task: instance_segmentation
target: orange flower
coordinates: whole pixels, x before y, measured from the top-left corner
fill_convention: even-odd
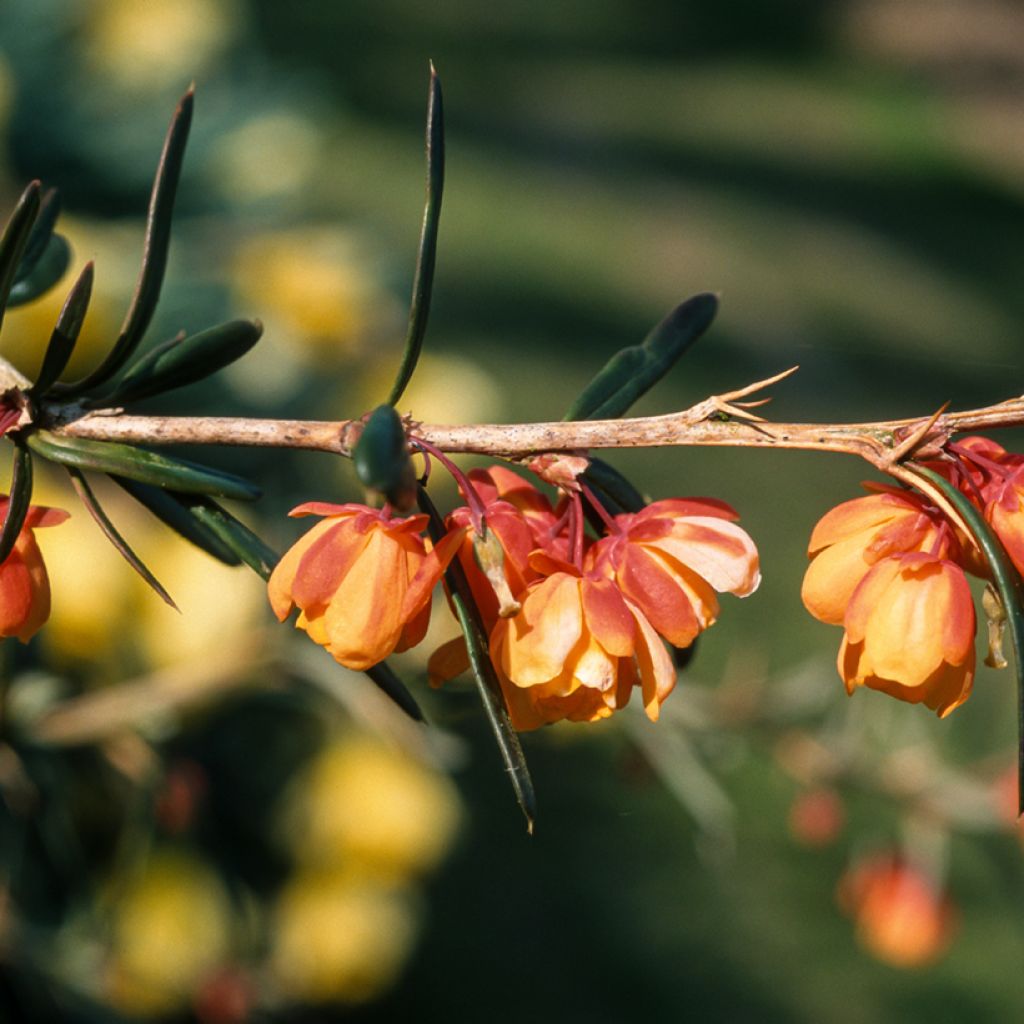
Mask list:
[[[526,730],[559,720],[595,721],[609,716],[628,702],[633,686],[640,681],[646,713],[656,721],[662,703],[675,685],[676,673],[667,652],[642,611],[619,591],[612,581],[593,574],[580,575],[574,568],[537,552],[531,559],[535,567],[550,574],[528,587],[519,613],[511,618],[499,619],[491,634],[490,655],[501,682],[514,728]]]
[[[685,647],[717,618],[719,607],[715,592],[730,592],[744,598],[756,589],[760,581],[757,550],[749,535],[732,521],[739,517],[728,505],[709,498],[658,500],[637,513],[616,516],[614,522],[619,531],[598,541],[588,553],[586,567],[616,582],[625,596],[641,610],[657,632],[676,647]]]
[[[318,515],[328,517],[313,527],[281,558],[268,583],[269,598],[277,618],[283,622],[295,605],[301,610],[296,624],[348,668],[363,670],[377,664],[393,652],[408,649],[421,641],[429,623],[431,593],[462,539],[462,530],[449,533],[428,553],[421,533],[428,521],[423,514],[401,519],[358,504],[336,505],[313,502],[292,509],[291,516]]]
[[[944,522],[940,514],[930,509],[925,499],[908,491],[885,488],[876,493],[847,501],[830,510],[815,526],[808,547],[808,553],[812,560],[804,578],[801,597],[809,612],[821,621],[836,625],[842,624],[852,595],[873,565],[886,556],[931,549],[937,541]],[[952,534],[947,531],[947,546],[953,543]]]
[[[838,669],[849,693],[864,685],[911,703],[923,703],[944,717],[968,698],[974,675],[975,615],[969,586],[962,568],[950,561],[928,553],[912,553],[883,558],[867,573],[852,595],[844,620],[846,632],[839,652]]]
[[[911,968],[924,966],[938,959],[947,949],[955,930],[955,914],[948,899],[941,894],[935,882],[922,871],[893,856],[882,855],[871,858],[854,867],[841,881],[838,894],[840,906],[856,920],[858,941],[876,958],[894,967]]]
[[[45,564],[33,534],[34,528],[55,526],[68,519],[68,513],[59,509],[31,505],[12,552],[0,566],[0,637],[16,637],[24,644],[45,624],[50,612],[50,586]],[[0,521],[6,516],[10,498],[3,495],[0,499]]]

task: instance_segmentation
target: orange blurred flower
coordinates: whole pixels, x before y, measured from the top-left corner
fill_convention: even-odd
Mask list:
[[[58,525],[69,517],[64,510],[40,506],[30,506],[27,516],[12,551],[0,567],[0,637],[16,637],[24,644],[45,624],[50,612],[50,585],[44,562],[33,533],[34,528]],[[6,516],[9,503],[7,495],[0,498],[0,522]]]
[[[879,492],[847,501],[830,510],[816,525],[809,542],[808,553],[812,560],[804,578],[801,596],[809,612],[821,621],[836,625],[842,624],[852,595],[873,565],[887,556],[931,549],[939,538],[944,520],[938,512],[930,508],[925,499],[911,492],[886,487]],[[945,530],[944,542],[947,548],[953,543],[952,534]]]
[[[739,517],[727,504],[709,498],[669,499],[654,502],[637,513],[618,515],[613,519],[618,531],[595,543],[588,553],[586,567],[616,582],[625,597],[635,604],[658,633],[676,647],[685,647],[717,618],[719,607],[715,592],[730,592],[742,598],[754,592],[761,581],[756,547],[747,533],[732,521]]]
[[[843,620],[846,632],[839,652],[838,669],[849,693],[864,685],[911,703],[923,703],[944,717],[966,700],[972,688],[975,658],[975,615],[969,586],[963,570],[952,562],[932,554],[913,553],[883,558],[866,574],[854,592]]]
[[[327,517],[306,533],[281,559],[267,584],[271,606],[282,622],[296,605],[301,611],[296,624],[344,666],[360,670],[373,666],[395,651],[405,650],[422,640],[429,622],[431,593],[462,540],[462,530],[450,532],[429,552],[421,534],[428,521],[423,514],[400,519],[359,504],[337,505],[313,502],[292,509],[291,516],[319,515]]]
[[[653,721],[658,718],[660,706],[675,685],[676,673],[666,650],[640,608],[621,593],[612,581],[591,573],[583,575],[569,565],[537,552],[531,559],[533,566],[549,575],[528,587],[517,616],[498,620],[491,634],[490,653],[507,701],[513,725],[522,731],[560,720],[595,721],[607,717],[626,704],[637,681],[641,685],[646,713]]]
[[[827,787],[818,787],[800,792],[791,804],[788,816],[789,831],[795,840],[808,847],[817,848],[826,847],[835,841],[844,827],[846,816],[843,800],[835,790]]]
[[[894,967],[911,968],[924,966],[937,960],[947,949],[955,931],[955,914],[948,899],[941,894],[936,883],[922,871],[890,854],[870,858],[853,867],[840,882],[838,897],[841,908],[855,918],[858,940],[874,957]]]

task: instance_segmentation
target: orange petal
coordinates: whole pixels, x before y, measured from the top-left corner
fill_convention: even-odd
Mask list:
[[[466,526],[449,531],[425,556],[419,563],[406,591],[400,613],[402,619],[407,621],[417,614],[429,601],[431,593],[459,548],[467,531]]]
[[[887,492],[879,494],[873,494],[849,500],[833,508],[820,519],[812,532],[808,547],[808,554],[813,555],[825,547],[865,531],[872,532],[895,517],[912,513],[916,515],[921,509],[921,505],[899,495]]]
[[[458,636],[444,643],[431,654],[427,662],[428,680],[431,686],[436,688],[469,670],[470,664],[466,645],[464,637]]]
[[[370,533],[356,530],[352,518],[327,520],[326,529],[307,548],[296,569],[291,591],[291,599],[299,608],[310,608],[326,604],[341,584],[364,550],[369,540]]]
[[[274,569],[268,582],[268,595],[273,611],[281,622],[289,615],[293,606],[292,587],[298,566],[306,552],[323,534],[336,526],[336,521],[326,520],[315,525],[294,544],[282,557]]]
[[[689,594],[680,586],[678,574],[671,571],[662,558],[644,548],[629,544],[625,548],[617,578],[626,597],[640,607],[656,630],[672,644],[681,647],[689,645],[702,629],[702,624],[690,600]]]
[[[16,548],[0,566],[0,637],[20,636],[31,611],[33,592],[31,571],[20,553]]]
[[[698,574],[719,592],[728,592],[742,597],[754,593],[760,582],[758,552],[750,536],[740,527],[728,521],[703,517],[694,517],[684,520],[677,520],[670,535],[652,544]]]
[[[636,652],[637,664],[641,681],[644,706],[647,715],[651,721],[657,721],[660,713],[660,706],[675,687],[677,675],[673,663],[657,633],[639,609],[633,610],[638,629]]]
[[[853,593],[871,568],[871,564],[867,561],[862,537],[858,535],[837,542],[819,551],[813,558],[805,574],[801,590],[801,597],[807,610],[820,621],[835,625],[842,625]]]
[[[581,590],[584,614],[588,630],[607,653],[620,657],[629,657],[633,653],[636,628],[634,620],[620,591],[610,580],[589,578],[582,581]]]
[[[536,686],[547,682],[562,673],[567,658],[580,639],[583,623],[578,579],[561,573],[544,579],[535,589],[528,592],[520,612],[508,621],[509,625],[504,662],[509,679],[518,686]]]

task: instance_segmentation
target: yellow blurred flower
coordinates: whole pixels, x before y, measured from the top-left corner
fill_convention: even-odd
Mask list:
[[[362,350],[372,340],[385,333],[401,334],[395,302],[367,266],[365,256],[352,236],[341,229],[328,227],[310,227],[255,235],[239,247],[231,274],[239,308],[265,321],[268,336],[275,336],[318,363],[325,357],[346,358]]]
[[[272,970],[285,996],[293,1001],[358,1003],[368,1001],[386,990],[395,980],[411,950],[416,931],[414,915],[407,899],[401,893],[338,872],[312,873],[299,872],[285,887],[278,902],[271,955]]]
[[[221,964],[229,952],[231,915],[229,899],[218,877],[203,862],[188,854],[165,851],[155,854],[138,877],[116,891],[111,928],[111,956],[106,977],[107,998],[119,1011],[136,1016],[159,1016],[183,1007],[204,977]]]
[[[299,864],[324,869],[350,864],[377,876],[399,879],[431,870],[442,860],[453,840],[461,814],[457,793],[448,778],[417,760],[370,737],[346,736],[328,744],[294,783],[284,808],[281,831]]]
[[[226,566],[163,527],[153,524],[153,541],[142,550],[143,559],[177,604],[180,614],[159,600],[141,581],[137,581],[138,605],[133,618],[137,639],[149,663],[154,666],[164,666],[199,660],[209,656],[224,657],[233,648],[246,651],[251,648],[253,627],[262,619],[266,585],[247,568]]]
[[[238,4],[231,0],[94,0],[88,7],[84,27],[84,48],[92,73],[125,89],[155,92],[167,87],[184,87],[192,77],[210,65],[225,49],[236,34],[239,21]]]

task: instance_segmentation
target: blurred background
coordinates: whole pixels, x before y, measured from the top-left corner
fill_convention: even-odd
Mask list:
[[[748,601],[727,600],[655,728],[635,708],[600,726],[555,727],[523,737],[539,798],[538,834],[528,838],[470,685],[426,689],[425,655],[455,630],[439,602],[429,643],[394,662],[426,708],[431,728],[411,726],[364,680],[271,619],[260,580],[186,547],[118,494],[100,492],[109,513],[179,603],[180,616],[143,589],[56,474],[39,482],[35,500],[71,509],[72,521],[38,536],[53,578],[53,621],[29,646],[3,645],[12,740],[0,748],[0,1016],[4,1021],[287,1021],[376,1020],[605,1021],[1010,1021],[1024,1014],[1021,834],[1014,823],[1014,697],[1011,673],[980,668],[973,698],[947,721],[870,692],[847,699],[833,666],[840,633],[809,618],[798,599],[808,533],[827,508],[858,493],[869,467],[838,456],[716,450],[620,453],[612,461],[651,497],[710,495],[732,502],[761,548],[764,584]],[[211,382],[148,404],[149,411],[339,418],[357,416],[385,398],[400,352],[423,201],[423,123],[429,58],[445,83],[448,172],[428,348],[403,406],[421,421],[462,422],[558,418],[597,367],[695,291],[720,292],[722,308],[708,335],[636,411],[669,412],[800,363],[800,373],[774,388],[773,418],[847,420],[931,414],[941,403],[988,404],[1021,392],[1024,297],[1024,9],[1012,0],[789,0],[772,4],[678,0],[416,4],[405,0],[9,0],[0,7],[0,195],[9,209],[30,178],[59,188],[76,268],[95,258],[98,283],[73,372],[93,366],[114,337],[137,274],[148,191],[170,112],[193,79],[198,93],[167,281],[151,342],[235,316],[261,317],[267,332],[255,351]],[[359,499],[351,468],[326,456],[230,451],[201,456],[260,482],[268,496],[244,516],[278,550],[301,532],[283,513],[300,501]],[[1,351],[29,375],[36,369],[70,278],[48,297],[6,316]]]

